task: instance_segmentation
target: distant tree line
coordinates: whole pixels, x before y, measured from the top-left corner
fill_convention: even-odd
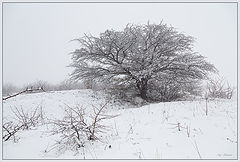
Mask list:
[[[29,83],[21,87],[18,87],[13,84],[9,83],[4,83],[2,87],[2,92],[3,96],[8,96],[23,90],[30,89],[43,88],[44,91],[57,91],[66,90],[81,89],[90,88],[88,87],[90,86],[83,82],[79,83],[75,83],[68,80],[62,81],[61,83],[57,84],[51,84],[46,81],[39,80],[32,83]],[[40,90],[39,92],[41,92]]]

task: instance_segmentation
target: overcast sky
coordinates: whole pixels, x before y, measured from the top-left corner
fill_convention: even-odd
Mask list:
[[[77,48],[77,42],[68,42],[73,39],[81,37],[85,33],[89,33],[96,35],[108,29],[122,30],[128,23],[143,24],[148,22],[153,23],[158,23],[162,20],[166,23],[175,27],[179,31],[196,38],[195,48],[197,52],[207,57],[207,60],[214,64],[223,76],[231,83],[236,85],[237,61],[237,4],[231,3],[136,3],[132,4],[128,3],[123,4],[111,3],[40,3],[5,3],[3,7],[3,83],[13,83],[14,85],[21,86],[39,80],[44,80],[50,83],[58,83],[63,80],[69,78],[69,74],[73,70],[67,66],[71,63],[71,57],[69,53]]]

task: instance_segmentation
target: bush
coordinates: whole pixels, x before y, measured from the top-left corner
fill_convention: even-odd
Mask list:
[[[42,107],[41,106],[36,108],[32,111],[24,111],[22,107],[20,108],[15,107],[15,108],[16,109],[12,110],[14,121],[9,121],[8,119],[4,119],[3,124],[3,140],[6,141],[13,138],[15,141],[15,134],[20,131],[23,130],[27,130],[37,126],[38,124],[43,123],[44,119],[44,115],[42,109]]]
[[[57,143],[58,147],[65,150],[69,148],[72,150],[77,150],[82,147],[84,147],[86,141],[90,140],[92,141],[97,140],[99,139],[98,134],[103,133],[107,130],[107,126],[103,125],[101,122],[104,120],[110,119],[116,117],[116,115],[109,115],[105,114],[105,110],[104,110],[107,103],[100,108],[94,108],[93,113],[89,115],[88,116],[85,112],[85,108],[79,106],[71,107],[67,105],[66,104],[65,114],[62,120],[54,120],[49,123],[52,125],[51,135],[60,134],[60,139]]]
[[[216,98],[231,99],[233,95],[234,89],[235,88],[231,87],[229,83],[228,83],[223,79],[218,78],[216,79],[209,80],[209,82],[207,84],[207,97],[210,98]]]
[[[151,82],[149,87],[148,96],[152,101],[157,101],[166,102],[178,100],[184,100],[189,97],[192,96],[197,96],[201,95],[201,89],[200,82],[193,82],[195,83],[189,82],[181,83],[174,80],[167,80],[159,82],[157,81]]]

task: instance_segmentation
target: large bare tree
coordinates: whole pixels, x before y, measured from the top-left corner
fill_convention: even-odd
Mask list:
[[[75,50],[72,54],[73,63],[69,66],[75,67],[71,75],[73,80],[78,80],[85,79],[107,81],[117,86],[126,85],[133,87],[139,93],[140,97],[146,100],[149,99],[150,87],[153,89],[168,83],[180,86],[187,83],[193,83],[207,78],[209,72],[217,72],[214,66],[206,61],[204,57],[193,51],[194,38],[179,32],[174,28],[162,23],[158,24],[134,25],[128,24],[123,31],[107,30],[98,37],[85,34],[85,36],[79,39],[75,39],[80,42],[80,48]]]

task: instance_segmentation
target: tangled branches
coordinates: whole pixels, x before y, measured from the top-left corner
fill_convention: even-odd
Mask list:
[[[33,111],[24,111],[22,107],[20,108],[15,107],[15,109],[12,109],[13,116],[15,120],[16,121],[6,121],[4,122],[2,127],[3,129],[3,140],[6,141],[7,141],[13,137],[14,140],[15,138],[15,134],[21,130],[27,130],[38,125],[37,124],[44,120],[43,113],[41,105],[40,107],[36,107]]]
[[[91,141],[99,139],[98,134],[103,133],[109,128],[103,124],[102,121],[116,117],[118,115],[109,115],[105,114],[105,110],[107,103],[104,104],[104,105],[99,108],[94,107],[93,112],[92,114],[88,115],[86,114],[85,109],[85,108],[79,106],[71,107],[67,105],[66,105],[64,118],[60,120],[54,120],[49,123],[53,126],[51,131],[50,131],[52,135],[59,134],[60,134],[60,141],[57,142],[57,144],[61,145],[61,148],[66,148],[70,147],[72,150],[76,150],[81,147],[85,147],[84,146],[85,141],[91,140]]]

